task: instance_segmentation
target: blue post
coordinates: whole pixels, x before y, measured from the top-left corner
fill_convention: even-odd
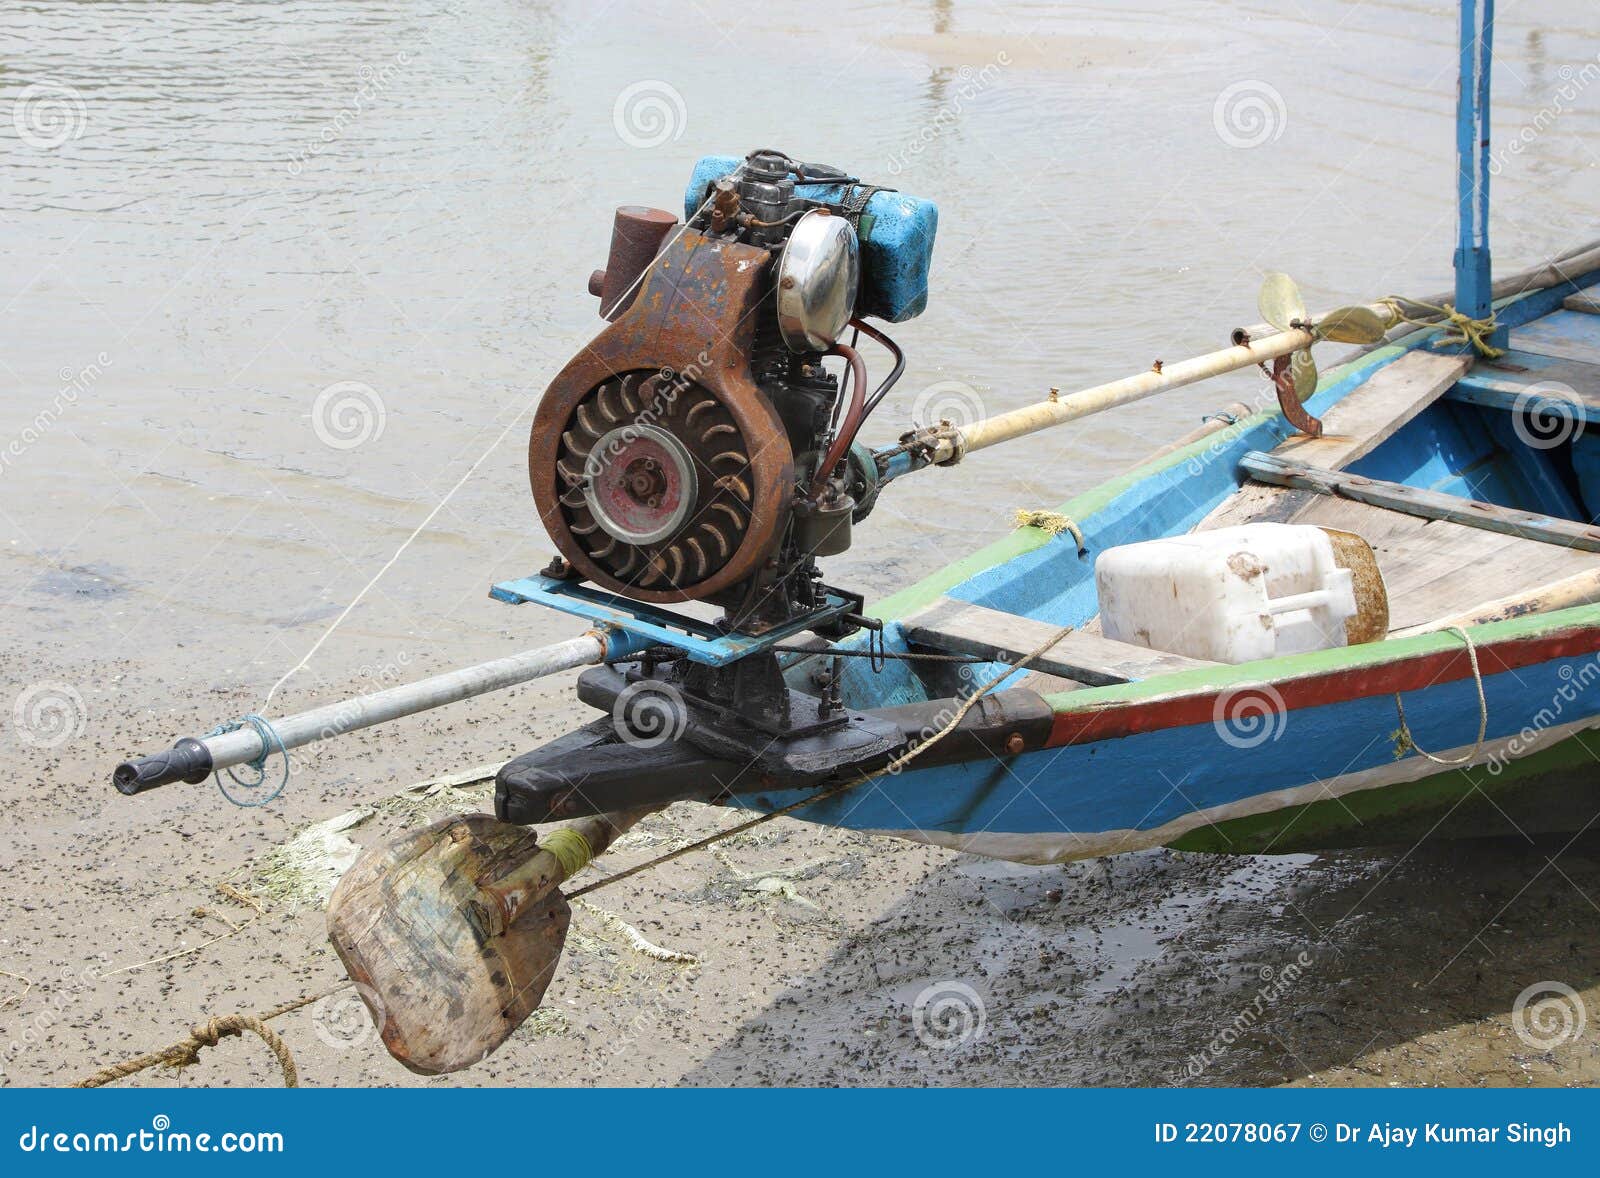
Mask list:
[[[1492,306],[1489,238],[1489,110],[1494,0],[1461,0],[1460,10],[1457,127],[1458,207],[1458,246],[1454,258],[1457,310],[1477,320],[1489,316]]]

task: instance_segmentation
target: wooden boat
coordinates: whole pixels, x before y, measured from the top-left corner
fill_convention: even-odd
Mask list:
[[[1600,413],[1600,301],[1581,291],[1600,279],[1596,271],[1500,302],[1495,314],[1510,331],[1510,349],[1493,361],[1431,347],[1443,332],[1429,329],[1375,348],[1326,375],[1308,408],[1323,419],[1320,439],[1298,435],[1275,408],[1216,428],[1059,507],[1083,539],[1026,526],[879,604],[890,652],[945,651],[1008,659],[1035,648],[1062,625],[1078,628],[1008,682],[1039,692],[1050,711],[1043,745],[1010,758],[977,752],[958,763],[906,770],[802,811],[797,817],[1026,862],[1052,862],[1157,846],[1239,853],[1303,851],[1446,835],[1582,830],[1599,814],[1600,668],[1600,529],[1589,524],[1600,508],[1600,438],[1585,430]],[[1312,523],[1356,533],[1370,541],[1389,592],[1391,630],[1381,641],[1239,665],[1206,664],[1096,635],[1095,553],[1117,545],[1252,521]],[[878,672],[848,667],[843,692],[850,706],[869,710],[952,694],[947,666],[891,661]],[[798,795],[775,790],[754,803],[782,807]],[[1413,744],[1400,745],[1399,695]],[[810,669],[803,661],[788,672],[799,683]]]
[[[890,835],[1011,860],[1043,864],[1155,846],[1254,854],[1412,841],[1429,836],[1582,831],[1600,818],[1593,729],[1600,716],[1600,427],[1600,242],[1492,284],[1489,269],[1487,100],[1493,5],[1463,0],[1459,97],[1456,290],[1427,300],[1390,299],[1309,316],[1286,277],[1269,275],[1260,304],[1269,325],[1235,330],[1231,347],[966,424],[925,424],[878,451],[854,445],[856,430],[904,369],[900,348],[862,317],[898,324],[924,308],[936,215],[933,205],[769,150],[699,162],[684,210],[618,209],[608,265],[589,281],[608,325],[549,385],[530,438],[530,482],[544,525],[561,554],[542,574],[495,585],[495,598],[562,609],[591,627],[571,640],[287,717],[252,716],[114,770],[124,794],[187,781],[408,714],[587,664],[577,692],[602,718],[510,762],[498,773],[495,814],[446,820],[367,853],[342,881],[329,908],[329,935],[398,1060],[428,1074],[465,1068],[496,1048],[540,1002],[562,948],[571,899],[661,861],[560,890],[644,813],[682,799]],[[825,583],[817,560],[838,554],[893,480],[957,463],[983,449],[1223,373],[1258,366],[1272,379],[1276,407],[1222,416],[1139,466],[875,606]],[[1156,540],[1207,550],[1235,544],[1235,524],[1275,537],[1312,534],[1339,557],[1343,628],[1244,658],[1159,640],[1106,607],[1096,569]],[[1262,605],[1257,620],[1327,609],[1332,589],[1295,590]],[[1319,380],[1310,351],[1328,340],[1371,345]],[[887,349],[895,363],[869,398],[859,335]],[[1272,571],[1242,549],[1224,563],[1260,590]],[[724,610],[715,622],[668,608],[686,601]],[[1174,583],[1167,614],[1195,608]]]

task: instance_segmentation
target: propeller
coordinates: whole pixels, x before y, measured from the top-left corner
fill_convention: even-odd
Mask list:
[[[1358,305],[1338,307],[1313,322],[1307,313],[1302,295],[1293,279],[1281,272],[1269,272],[1264,278],[1258,297],[1258,307],[1265,321],[1280,331],[1307,330],[1315,341],[1322,340],[1355,344],[1371,344],[1382,339],[1389,328],[1382,317],[1367,307]],[[1291,368],[1296,395],[1303,401],[1315,393],[1318,381],[1317,369],[1309,347],[1293,353]]]

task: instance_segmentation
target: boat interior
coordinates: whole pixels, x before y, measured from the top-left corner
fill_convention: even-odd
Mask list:
[[[1045,693],[1131,682],[1209,665],[1203,661],[1108,639],[1100,631],[1092,569],[1095,547],[1260,521],[1316,525],[1356,533],[1371,546],[1388,593],[1390,638],[1600,601],[1600,449],[1600,295],[1572,294],[1553,312],[1515,328],[1506,353],[1492,360],[1418,348],[1379,368],[1322,412],[1323,434],[1312,439],[1277,422],[1267,445],[1219,455],[1210,500],[1164,507],[1158,496],[1192,502],[1199,472],[1191,467],[1148,500],[1089,532],[1086,552],[1058,541],[973,575],[902,619],[889,641],[890,648],[983,657],[997,669],[1043,644],[1065,624],[1077,629],[1030,663],[1030,672],[1014,684]],[[952,664],[921,663],[890,677],[892,701],[960,694]],[[884,678],[873,691],[858,674],[855,685],[884,700]],[[1043,578],[1040,562],[1056,566]]]

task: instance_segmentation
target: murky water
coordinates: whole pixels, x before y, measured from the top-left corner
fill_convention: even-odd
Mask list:
[[[43,0],[0,12],[1,107],[0,290],[6,324],[0,428],[9,638],[48,631],[53,658],[111,656],[181,662],[207,682],[272,684],[453,488],[454,494],[315,661],[312,671],[457,662],[567,632],[565,621],[487,602],[489,581],[534,570],[549,551],[527,493],[522,445],[537,393],[599,322],[582,283],[605,252],[610,207],[625,201],[675,207],[695,156],[774,144],[939,201],[942,214],[930,311],[899,330],[911,370],[867,431],[880,440],[972,391],[992,410],[1213,346],[1252,311],[1260,271],[1282,267],[1299,276],[1314,302],[1441,287],[1451,258],[1452,19],[1435,5],[1294,5],[808,4],[789,13],[714,1],[666,13],[655,6],[416,0],[94,4]],[[1057,502],[1126,465],[1235,395],[1260,396],[1259,381],[1242,377],[1104,417],[896,487],[833,576],[882,593],[1005,527],[1011,508]],[[1540,124],[1497,181],[1496,256],[1509,266],[1571,244],[1591,229],[1600,126],[1589,6],[1578,1],[1504,12],[1499,29],[1497,146]]]
[[[543,4],[525,0],[308,0],[92,4],[36,0],[0,5],[0,526],[1,715],[30,683],[66,684],[87,703],[78,734],[41,747],[0,726],[0,746],[18,752],[6,785],[0,947],[12,967],[42,974],[103,947],[86,930],[114,930],[118,955],[159,956],[218,877],[288,829],[418,777],[511,753],[570,724],[559,683],[351,739],[269,811],[233,811],[202,788],[165,790],[130,806],[103,785],[111,761],[249,709],[369,584],[361,603],[275,702],[276,711],[570,635],[569,619],[489,602],[489,583],[538,569],[550,555],[527,489],[524,442],[535,401],[552,375],[601,326],[583,283],[604,255],[615,204],[677,205],[695,157],[772,145],[938,201],[941,223],[929,312],[896,331],[911,367],[865,433],[883,442],[918,418],[1002,409],[1219,345],[1253,310],[1262,270],[1291,271],[1315,305],[1448,286],[1452,238],[1454,22],[1450,5],[851,3]],[[895,484],[830,577],[877,596],[1007,529],[1012,509],[1055,504],[1122,469],[1232,399],[1260,400],[1265,384],[1248,374],[1142,404]],[[1507,6],[1497,26],[1495,251],[1502,268],[1522,266],[1594,236],[1600,95],[1591,3]],[[1104,921],[1045,930],[1065,962],[1081,947],[1094,969],[1025,970],[1010,916],[987,932],[965,897],[949,910],[1027,995],[1053,986],[1072,1013],[1050,1043],[1075,1060],[1000,1053],[985,1078],[1162,1082],[1235,1011],[1231,991],[1192,1014],[1196,1034],[1107,1065],[1069,1031],[1137,1019],[1148,972],[1191,896],[1167,879],[1095,893],[1088,864],[1059,875],[1107,903]],[[1390,1003],[1416,984],[1382,971],[1435,956],[1433,910],[1448,909],[1463,943],[1483,924],[1479,861],[1418,883],[1394,935],[1337,978]],[[1539,976],[1592,984],[1592,963],[1557,960],[1552,949],[1475,967],[1480,993],[1395,1026],[1390,1043],[1500,1009]],[[906,847],[903,873],[840,885],[861,922],[908,904],[907,971],[951,971],[912,881],[938,854]],[[1330,896],[1365,868],[1225,862],[1173,869],[1214,899],[1260,875]],[[765,998],[726,960],[696,1036],[712,1045]],[[88,1010],[51,1050],[68,1062],[127,1049],[124,1044]],[[1147,1021],[1153,1041],[1206,978],[1182,956]],[[661,1063],[666,1078],[738,1080],[749,1050],[706,1056]],[[195,960],[194,1008],[210,1008],[244,964]],[[162,1002],[135,988],[121,1012],[153,1047],[165,1029]],[[1314,1068],[1342,1064],[1372,1043],[1354,1024],[1307,1057]],[[250,950],[262,994],[292,998],[279,957]],[[1250,951],[1288,961],[1306,934],[1289,920]],[[1303,1065],[1276,1057],[1223,1078],[1278,1081]],[[1551,877],[1551,906],[1575,923],[1591,909]],[[321,936],[308,924],[283,940],[295,963]],[[844,942],[835,972],[862,972]]]

